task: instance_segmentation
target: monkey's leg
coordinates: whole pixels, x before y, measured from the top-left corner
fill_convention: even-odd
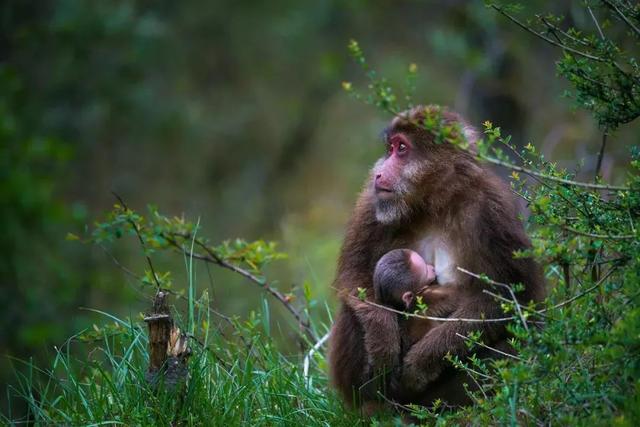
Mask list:
[[[369,364],[375,371],[381,372],[388,371],[393,368],[399,366],[400,346],[400,333],[397,314],[391,311],[378,307],[370,305],[362,301],[355,297],[348,297],[345,304],[352,310],[363,331],[365,353]]]
[[[351,403],[355,406],[360,406],[364,402],[381,401],[380,393],[386,394],[389,383],[392,377],[393,370],[399,371],[399,355],[400,349],[398,323],[393,313],[362,304],[367,307],[358,307],[357,313],[351,306],[343,306],[337,317],[332,330],[332,338],[329,357],[332,381],[347,402]],[[365,308],[370,312],[364,313]]]
[[[361,403],[360,388],[366,382],[365,375],[369,376],[370,372],[365,372],[367,365],[367,358],[364,346],[364,333],[358,320],[350,308],[343,306],[339,312],[332,327],[329,354],[330,376],[334,385],[347,403],[357,406]]]

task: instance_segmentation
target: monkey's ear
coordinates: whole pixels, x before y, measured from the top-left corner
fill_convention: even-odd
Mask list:
[[[402,296],[402,299],[405,305],[405,308],[408,309],[412,306],[414,298],[414,296],[413,292],[409,291],[405,292],[404,292]]]

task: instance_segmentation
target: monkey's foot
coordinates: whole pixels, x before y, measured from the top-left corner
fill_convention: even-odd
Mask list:
[[[419,392],[425,389],[427,385],[437,379],[441,372],[441,369],[437,369],[433,364],[425,364],[424,361],[419,361],[423,363],[418,363],[410,361],[405,358],[405,363],[402,370],[401,383],[403,388],[411,392]]]

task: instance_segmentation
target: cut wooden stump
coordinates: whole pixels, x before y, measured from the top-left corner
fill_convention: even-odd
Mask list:
[[[163,383],[170,389],[174,389],[178,385],[186,382],[188,375],[187,362],[191,352],[188,346],[187,336],[176,327],[171,316],[167,301],[168,293],[159,290],[154,297],[152,311],[144,319],[148,326],[149,334],[149,365],[146,375],[146,380],[154,386]]]

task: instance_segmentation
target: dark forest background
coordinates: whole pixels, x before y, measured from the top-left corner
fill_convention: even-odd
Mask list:
[[[203,234],[216,241],[237,237],[276,240],[290,260],[270,266],[270,273],[286,291],[309,285],[320,299],[334,303],[330,285],[345,223],[370,165],[382,151],[379,134],[389,117],[374,108],[353,100],[341,88],[341,81],[364,82],[363,74],[345,50],[350,38],[357,39],[376,68],[393,81],[402,81],[410,63],[418,65],[416,101],[449,105],[478,125],[487,119],[502,127],[520,147],[531,141],[549,158],[572,167],[577,159],[585,159],[577,178],[593,178],[601,135],[589,113],[571,110],[569,101],[560,96],[568,83],[554,76],[558,51],[537,41],[478,2],[458,1],[241,1],[4,1],[0,5],[0,278],[0,355],[0,383],[12,381],[14,365],[8,357],[46,359],[67,337],[95,323],[97,315],[82,308],[94,308],[125,316],[135,316],[149,304],[149,297],[113,262],[112,255],[131,270],[142,265],[142,253],[132,240],[107,250],[66,238],[69,232],[82,238],[85,228],[115,203],[113,190],[137,210],[154,203],[166,214],[199,218]],[[204,270],[196,273],[212,290],[214,308],[229,314],[243,314],[259,306],[260,294],[229,273]],[[640,143],[637,123],[611,136],[601,171],[605,182],[617,183],[625,176],[619,161],[628,157],[628,145]],[[586,19],[570,2],[537,2],[529,3],[567,16],[569,23]],[[179,264],[174,278],[177,288],[186,281],[186,271]],[[158,263],[177,263],[159,256]]]

